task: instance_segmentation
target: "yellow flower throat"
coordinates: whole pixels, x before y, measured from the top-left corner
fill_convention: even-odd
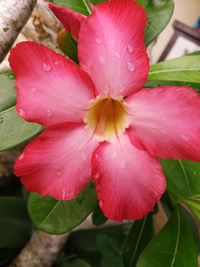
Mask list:
[[[105,139],[108,139],[114,135],[118,136],[119,132],[123,131],[125,129],[126,125],[126,120],[127,116],[126,107],[124,103],[120,100],[115,99],[108,97],[106,98],[98,98],[92,101],[86,114],[86,122],[93,133],[94,134],[101,137]]]

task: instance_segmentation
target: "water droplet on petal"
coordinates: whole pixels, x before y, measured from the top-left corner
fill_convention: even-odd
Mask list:
[[[135,70],[135,66],[133,62],[128,61],[127,63],[127,67],[129,71],[133,72]]]
[[[33,86],[31,89],[32,92],[35,92],[36,90],[35,86],[34,88]]]
[[[96,42],[97,44],[101,44],[102,42],[102,40],[98,38],[96,38]]]
[[[134,49],[132,45],[130,43],[127,47],[128,52],[131,54],[133,53]]]
[[[18,160],[22,160],[24,158],[25,154],[24,152],[19,156]]]
[[[26,114],[25,110],[21,108],[18,109],[18,114],[23,118],[25,118]]]
[[[118,58],[122,57],[120,55],[120,53],[116,52],[115,52],[115,56]]]
[[[103,206],[103,201],[101,200],[100,199],[99,204],[99,205],[102,210]]]
[[[103,64],[107,63],[106,62],[104,57],[102,56],[100,56],[100,62]]]
[[[44,70],[48,72],[51,71],[51,67],[48,63],[47,65],[44,61],[43,66]]]
[[[186,135],[182,134],[181,136],[184,141],[188,141],[188,139]]]
[[[55,61],[54,64],[57,65],[61,62],[59,61]]]
[[[48,109],[46,112],[46,113],[48,117],[52,117],[52,115],[53,115],[51,110]]]
[[[0,117],[0,123],[3,123],[4,121],[3,117]]]
[[[111,159],[115,159],[117,155],[116,152],[114,152],[111,157]]]
[[[94,179],[97,180],[100,178],[100,174],[98,173],[97,172],[94,176]]]
[[[125,162],[123,160],[120,164],[120,168],[122,169],[125,168]]]
[[[56,173],[56,176],[60,177],[62,174],[62,172],[58,170]]]

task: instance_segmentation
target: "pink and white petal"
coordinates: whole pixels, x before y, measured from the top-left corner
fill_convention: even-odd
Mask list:
[[[63,25],[68,32],[70,32],[73,37],[77,40],[78,40],[79,33],[80,27],[82,23],[85,19],[86,18],[85,16],[71,10],[61,6],[56,5],[52,3],[49,3],[49,7],[54,14]]]
[[[104,3],[94,7],[93,13],[86,20],[81,26],[79,36],[79,41],[78,48],[80,64],[82,68],[90,75],[95,85],[98,94],[109,94],[112,96],[117,96],[121,95],[126,96],[142,88],[147,79],[147,76],[149,68],[149,61],[146,50],[144,40],[144,33],[146,22],[146,15],[144,9],[139,4],[132,0],[111,0],[110,2]]]
[[[67,123],[54,127],[49,127],[38,137],[33,141],[27,145],[24,151],[15,163],[14,171],[17,176],[21,177],[21,182],[27,190],[37,192],[43,196],[47,195],[59,200],[67,200],[75,198],[90,180],[91,176],[91,159],[93,151],[97,146],[97,142],[89,137],[88,133],[83,124],[79,123]]]
[[[126,219],[131,220],[140,219],[153,209],[154,206],[164,192],[166,187],[166,184],[162,169],[158,161],[148,155],[145,151],[138,149],[130,143],[130,141],[127,135],[120,136],[120,142],[117,140],[110,143],[106,143],[100,144],[98,148],[95,151],[92,158],[92,170],[98,198],[99,200],[99,204],[104,213],[110,220],[121,221]]]
[[[32,121],[47,126],[69,121],[74,122],[81,122],[89,101],[94,95],[94,89],[93,84],[88,76],[84,71],[80,70],[75,63],[63,56],[56,53],[42,45],[32,42],[22,42],[17,45],[11,52],[9,59],[11,67],[16,77],[17,99],[17,108],[18,114],[28,121]]]
[[[151,89],[144,89],[125,100],[128,102],[130,118],[130,127],[128,130],[128,134],[132,143],[138,147],[147,150],[153,157],[180,159],[186,159],[196,161],[200,161],[200,95],[193,89],[189,87],[185,87],[163,86],[163,87]]]

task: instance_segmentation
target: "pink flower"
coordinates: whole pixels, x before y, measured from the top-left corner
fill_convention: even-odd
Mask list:
[[[200,97],[192,88],[168,86],[151,89],[142,89],[147,79],[149,68],[149,62],[144,42],[144,31],[146,23],[146,15],[144,9],[138,4],[132,0],[112,0],[95,7],[91,15],[87,18],[66,9],[53,5],[49,6],[61,20],[65,26],[78,40],[78,51],[80,63],[80,67],[65,57],[56,53],[41,45],[31,42],[26,42],[19,44],[11,51],[10,64],[16,76],[17,98],[17,113],[26,120],[32,122],[37,122],[47,128],[35,140],[28,144],[23,153],[15,163],[15,174],[21,177],[22,182],[26,189],[54,197],[59,200],[67,200],[75,198],[92,178],[96,186],[96,190],[101,209],[108,218],[118,221],[125,219],[139,219],[152,210],[155,204],[160,198],[165,190],[166,184],[162,169],[157,158],[187,159],[196,161],[200,160]]]

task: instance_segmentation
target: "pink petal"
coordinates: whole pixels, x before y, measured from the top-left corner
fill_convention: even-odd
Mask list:
[[[187,87],[180,87],[164,86],[164,87],[142,90],[134,95],[127,99],[129,106],[129,112],[131,115],[131,126],[128,131],[131,142],[140,148],[148,151],[152,156],[164,158],[183,159],[198,161],[200,160],[200,95],[191,88]]]
[[[146,22],[146,15],[144,9],[138,4],[132,0],[111,0],[110,2],[104,3],[94,7],[94,10],[92,14],[81,27],[79,35],[79,46],[78,46],[80,65],[91,77],[97,89],[97,94],[109,94],[113,96],[120,95],[126,96],[140,89],[146,81],[149,68],[149,62],[144,41],[144,33]]]
[[[56,5],[52,3],[49,3],[49,7],[54,14],[61,22],[67,31],[71,33],[74,38],[78,40],[78,37],[81,24],[85,19],[85,16],[75,12],[69,9]]]
[[[21,177],[21,182],[27,190],[37,192],[44,196],[45,195],[51,196],[59,200],[66,200],[73,199],[85,186],[88,183],[91,176],[91,160],[92,154],[97,145],[97,142],[89,138],[87,131],[81,123],[66,123],[55,127],[49,127],[37,138],[26,146],[25,150],[15,163],[15,174]]]
[[[166,184],[164,176],[160,165],[158,161],[150,156],[144,151],[138,149],[130,143],[129,136],[125,135],[120,138],[120,143],[117,139],[111,143],[102,143],[94,152],[92,160],[93,167],[93,175],[100,206],[104,213],[109,219],[117,221],[136,219],[140,219],[153,209],[154,205],[158,201],[165,190]]]
[[[37,122],[45,126],[56,124],[68,121],[75,122],[81,121],[85,113],[85,109],[87,108],[89,99],[94,96],[94,90],[93,85],[88,76],[84,71],[80,70],[76,64],[62,56],[54,52],[42,45],[31,42],[22,42],[12,49],[9,60],[12,68],[16,76],[17,98],[17,111],[23,118],[29,121]]]

